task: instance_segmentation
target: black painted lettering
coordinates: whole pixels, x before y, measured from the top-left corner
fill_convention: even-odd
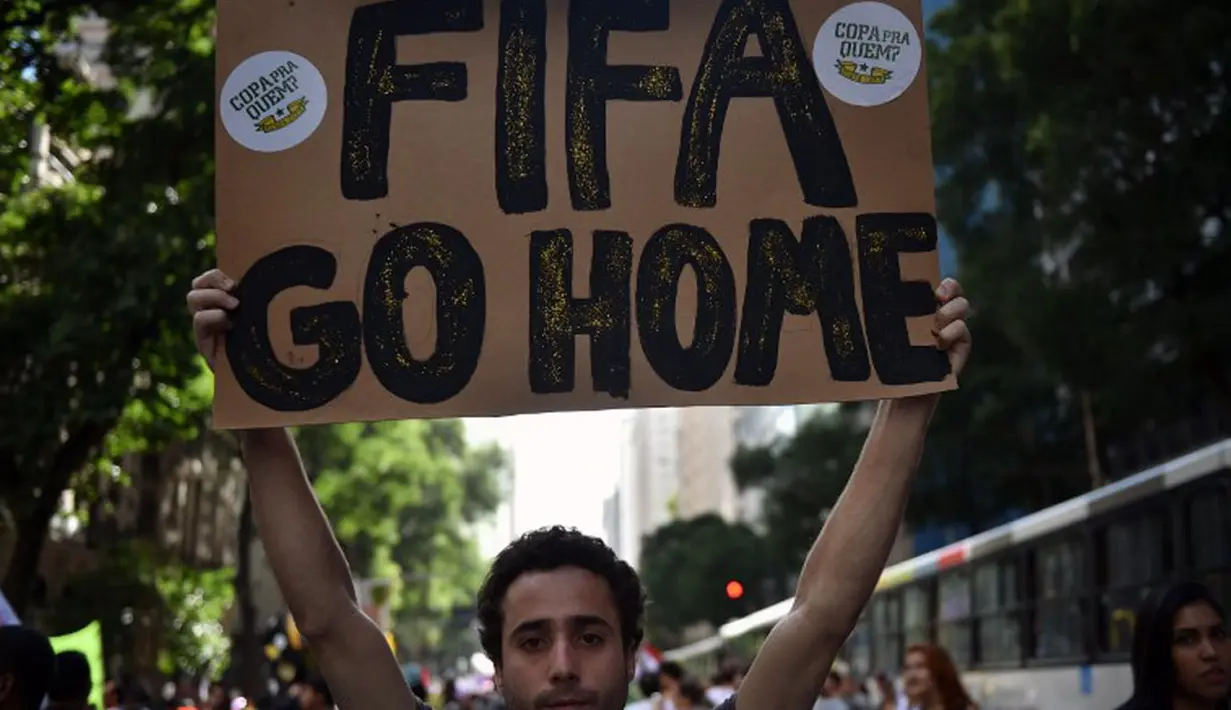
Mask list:
[[[857,197],[845,152],[787,0],[723,0],[718,10],[685,111],[675,181],[675,198],[678,204],[689,207],[713,207],[717,201],[717,179],[722,131],[730,100],[735,97],[773,97],[806,204],[832,208],[856,206]],[[743,57],[746,43],[755,34],[763,56]]]
[[[502,0],[500,20],[500,54],[497,78],[496,103],[496,191],[501,209],[507,214],[522,214],[544,210],[549,202],[545,165],[545,106],[544,89],[547,57],[546,44],[546,0]]]
[[[463,101],[468,95],[468,77],[466,65],[460,62],[442,62],[414,65],[397,65],[396,37],[441,32],[473,32],[483,28],[483,0],[389,0],[357,8],[352,16],[348,41],[343,102],[341,162],[341,189],[346,200],[370,200],[385,197],[388,191],[387,171],[393,103],[400,101]]]
[[[590,337],[592,389],[627,400],[630,388],[630,290],[632,259],[632,240],[626,232],[595,230],[589,283],[590,297],[583,299],[572,298],[573,242],[569,230],[535,231],[531,237],[530,290],[530,343],[529,376],[532,391],[541,394],[573,391],[575,387],[575,337],[582,333]]]
[[[801,240],[797,241],[787,223],[774,219],[758,219],[751,222],[748,252],[748,276],[743,305],[735,380],[740,385],[767,386],[773,379],[778,361],[781,330],[785,312],[800,315],[818,314],[829,371],[835,381],[862,382],[869,379],[871,371],[857,303],[852,257],[846,237],[836,219],[829,216],[815,216],[804,220]]]
[[[647,361],[662,380],[674,388],[683,391],[703,391],[716,384],[726,370],[734,347],[736,331],[736,292],[733,272],[717,240],[702,227],[674,223],[659,229],[645,245],[638,266],[636,299],[639,337]],[[686,265],[693,267],[697,281],[697,309],[692,343],[686,348],[682,346],[676,324],[676,305],[679,280]]]
[[[601,210],[611,207],[610,184],[606,154],[606,102],[613,100],[642,101],[679,101],[682,97],[682,86],[678,69],[673,67],[633,65],[612,66],[605,62],[610,31],[663,31],[669,27],[669,0],[571,0],[569,4],[569,43],[566,100],[566,141],[567,165],[572,206],[578,210]]]
[[[948,357],[934,346],[911,346],[905,318],[933,315],[936,305],[932,286],[924,281],[901,282],[899,253],[931,252],[937,248],[936,218],[926,213],[882,213],[861,215],[856,218],[856,234],[859,254],[862,301],[872,362],[882,384],[901,385],[943,380],[950,372]]]
[[[234,294],[241,304],[232,315],[232,328],[226,339],[227,356],[237,383],[252,400],[272,410],[285,412],[310,410],[326,405],[351,386],[359,375],[362,362],[362,339],[359,312],[354,303],[337,301],[295,308],[289,313],[293,343],[300,346],[317,345],[317,362],[307,367],[291,367],[277,358],[269,337],[268,308],[275,297],[290,288],[303,287],[325,290],[331,287],[336,276],[337,260],[331,253],[319,247],[298,245],[283,248],[261,258],[245,273]]]
[[[485,332],[486,300],[483,266],[478,255],[465,237],[454,228],[442,224],[418,223],[394,229],[382,237],[374,247],[365,282],[363,309],[364,341],[372,370],[385,389],[401,399],[420,404],[443,402],[460,393],[470,381],[479,363]],[[403,318],[403,303],[407,296],[405,282],[409,273],[416,267],[426,268],[434,281],[436,294],[435,315],[437,337],[433,354],[425,361],[415,360],[407,344]]]

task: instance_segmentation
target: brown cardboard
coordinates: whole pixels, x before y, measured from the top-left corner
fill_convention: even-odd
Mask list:
[[[547,208],[507,215],[497,198],[497,96],[514,109],[525,106],[533,84],[534,32],[502,25],[502,19],[536,18],[532,0],[480,1],[219,0],[217,160],[218,257],[221,270],[240,282],[241,308],[216,380],[215,424],[226,429],[356,420],[487,415],[625,407],[777,404],[896,397],[955,388],[942,355],[935,353],[926,293],[938,280],[925,69],[896,100],[862,107],[821,91],[846,158],[857,199],[842,206],[807,204],[774,98],[731,98],[722,128],[714,204],[682,207],[676,193],[681,141],[705,46],[720,12],[754,19],[772,40],[791,35],[791,19],[809,58],[822,22],[851,2],[831,0],[672,0],[668,28],[660,31],[610,31],[606,52],[607,65],[657,65],[678,69],[679,100],[612,100],[574,116],[573,128],[596,127],[604,115],[610,207],[576,210],[570,198],[566,114],[569,50],[577,50],[576,77],[587,38],[598,36],[582,23],[613,6],[633,20],[650,18],[663,1],[546,0],[542,139]],[[834,217],[850,250],[808,267],[823,275],[825,299],[839,298],[841,272],[854,275],[846,300],[863,315],[823,324],[817,314],[783,316],[776,368],[738,367],[741,352],[767,340],[742,320],[748,311],[750,227],[752,220],[781,219],[799,241],[805,218]],[[545,348],[535,387],[559,390],[571,364],[545,337],[532,337],[532,245],[549,258],[567,257],[560,239],[531,233],[564,229],[572,233],[572,297],[589,297],[596,229],[627,233],[596,237],[613,248],[608,276],[627,266],[627,383],[622,382],[618,336],[595,389],[589,336],[573,337],[572,391],[535,392],[532,383],[532,342]],[[464,238],[481,264],[482,326],[447,309],[477,299],[478,282],[449,271],[444,321],[436,319],[437,284],[419,267],[404,282],[410,297],[398,306],[398,274],[376,267],[370,292],[385,300],[380,308],[364,309],[365,281],[377,242],[394,229],[420,223],[445,224]],[[734,293],[708,281],[700,298],[725,303],[711,323],[717,354],[711,359],[670,356],[669,317],[654,321],[670,301],[639,303],[648,294],[675,291],[679,339],[690,344],[699,293],[694,269],[684,268],[678,289],[653,286],[694,229],[679,230],[656,241],[655,257],[640,262],[652,235],[672,223],[708,230],[716,242],[696,252],[719,275],[728,262]],[[270,109],[251,123],[262,139],[310,121],[322,97],[303,95],[306,79],[280,84],[303,67],[270,73],[242,98],[223,89],[233,70],[251,56],[273,50],[292,52],[313,64],[327,88],[323,120],[305,141],[277,153],[249,150],[232,138],[221,117],[243,124],[234,107],[264,97]],[[348,302],[337,313],[404,320],[405,343],[418,366],[454,383],[406,377],[414,367],[388,328],[330,361],[334,376],[319,376],[318,346],[292,342],[291,311],[328,302]],[[371,143],[344,137],[344,113],[356,122],[381,116],[381,99],[407,83],[406,65],[464,62],[466,86],[449,100],[405,100],[392,103],[387,171],[377,171]],[[326,289],[298,287],[279,292],[265,308],[257,294],[279,279],[291,283],[312,269],[305,260],[275,264],[263,275],[248,273],[255,263],[288,246],[320,248],[336,257],[336,276]],[[921,41],[919,0],[889,0],[914,25],[914,37],[850,25],[848,53],[884,58],[900,40]],[[384,243],[392,254],[415,252],[456,266],[466,260],[457,252],[441,251],[452,231],[429,237],[406,229],[404,244]],[[791,42],[778,42],[779,86],[818,86],[816,67],[791,63]],[[766,255],[758,285],[808,300],[807,289],[782,277],[782,251]],[[833,68],[850,80],[876,83],[888,64],[854,57]],[[590,322],[621,331],[622,310],[619,299],[589,309]],[[636,87],[657,96],[673,93],[670,71],[648,71]],[[479,30],[396,35],[418,22],[467,24],[482,23]],[[836,381],[828,360],[824,332],[852,369],[857,381]],[[440,332],[453,333],[462,349],[427,367]],[[387,192],[376,199],[346,199],[345,175],[370,197],[380,174],[387,175]],[[559,302],[536,310],[544,329],[569,323]],[[785,113],[809,112],[804,90],[783,89]],[[833,174],[835,161],[808,149],[803,168]],[[383,358],[385,377],[401,381],[402,398],[390,392],[373,369],[372,356]],[[510,175],[533,175],[526,152],[510,156]],[[901,282],[922,281],[911,296],[887,281],[897,263]],[[736,57],[761,54],[757,35],[736,45]],[[262,363],[260,314],[267,310],[269,347]],[[583,175],[574,181],[577,191],[593,196],[597,181]],[[584,143],[571,149],[582,169],[593,164]],[[353,90],[348,114],[347,91],[367,82],[375,89],[365,97]],[[497,89],[501,57],[508,60],[506,89]],[[381,51],[392,52],[400,69],[380,66]],[[325,342],[346,340],[345,328],[330,328]],[[905,329],[918,352],[892,340]],[[533,131],[512,141],[513,148],[534,144]],[[237,371],[265,402],[261,404],[236,380]],[[737,79],[758,67],[749,63],[728,72]],[[557,271],[537,280],[544,288],[560,282]],[[920,245],[917,253],[895,253],[905,242]],[[481,344],[472,375],[465,360]],[[857,232],[858,219],[867,220],[862,249]],[[841,202],[839,191],[815,202]],[[868,294],[881,294],[869,312]]]

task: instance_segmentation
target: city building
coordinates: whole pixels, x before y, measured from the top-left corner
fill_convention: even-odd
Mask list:
[[[730,468],[730,461],[736,449],[736,425],[739,408],[719,406],[715,407],[692,407],[680,411],[679,436],[679,479],[678,508],[681,519],[691,519],[710,512],[730,521],[739,519],[739,493]]]
[[[622,422],[619,472],[613,491],[603,504],[604,536],[617,554],[635,566],[639,563],[643,537],[673,518],[672,506],[679,492],[679,425],[681,410],[670,408],[633,410]]]

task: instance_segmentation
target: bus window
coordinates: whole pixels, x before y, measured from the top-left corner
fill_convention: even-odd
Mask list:
[[[977,614],[977,631],[979,643],[979,663],[992,665],[1020,663],[1022,654],[1021,613],[1018,607],[1017,580],[1017,566],[1014,558],[997,562],[986,563],[975,568],[975,606]]]
[[[903,593],[903,625],[905,645],[931,642],[931,618],[932,614],[928,587],[926,583],[920,583],[906,588]]]
[[[1160,584],[1165,583],[1170,570],[1168,550],[1167,519],[1159,510],[1143,513],[1137,513],[1110,524],[1097,535],[1100,564],[1098,579],[1100,588],[1099,652],[1109,654],[1124,654],[1130,652],[1135,620],[1135,611],[1142,599]]]
[[[1079,538],[1072,537],[1042,546],[1036,551],[1035,566],[1036,633],[1033,656],[1040,659],[1074,658],[1084,655],[1083,633],[1084,629],[1081,598],[1085,589],[1084,581],[1086,565],[1084,548]]]
[[[940,621],[938,631],[938,641],[950,654],[954,662],[961,668],[969,668],[972,660],[971,651],[971,580],[969,571],[964,569],[949,573],[940,579],[939,590]]]
[[[1193,578],[1206,584],[1223,603],[1226,608],[1231,609],[1231,497],[1225,484],[1216,488],[1197,491],[1189,498],[1186,508],[1186,554]]]
[[[895,674],[901,669],[902,659],[901,631],[898,598],[896,594],[886,594],[875,597],[872,604],[874,664],[878,670]]]
[[[862,678],[872,674],[872,645],[873,641],[869,621],[865,618],[859,622],[848,639],[844,649],[844,655],[848,660],[853,674],[857,677]]]

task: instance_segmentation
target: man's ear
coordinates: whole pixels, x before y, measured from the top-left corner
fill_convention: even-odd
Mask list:
[[[626,670],[627,682],[632,683],[636,675],[637,665],[637,649],[633,648],[626,652]]]
[[[498,665],[494,671],[493,680],[495,688],[497,692],[503,694],[503,683],[502,670]]]

